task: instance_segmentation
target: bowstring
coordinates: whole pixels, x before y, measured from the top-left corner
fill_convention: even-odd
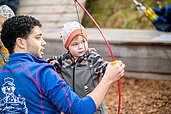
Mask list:
[[[99,31],[100,32],[102,36],[105,41],[106,44],[108,48],[113,61],[115,61],[115,58],[109,43],[106,38],[104,34],[103,33],[103,32],[100,28],[96,21],[94,19],[84,7],[76,0],[74,0],[75,4],[76,5],[77,2],[79,5],[90,18],[96,26]],[[121,99],[121,91],[120,84],[120,80],[116,81],[118,82],[118,98],[119,96],[118,105],[118,114],[120,114]],[[78,8],[77,11],[77,16],[80,16],[78,14]],[[79,17],[77,18],[81,19]],[[78,6],[76,6],[74,6],[76,7]]]

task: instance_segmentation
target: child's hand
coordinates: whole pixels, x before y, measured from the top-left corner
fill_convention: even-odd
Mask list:
[[[49,58],[51,59],[47,59],[47,63],[49,63],[53,65],[58,64],[60,63],[56,60],[54,59]]]
[[[48,62],[53,65],[58,64],[60,63],[56,60],[52,60]]]
[[[53,59],[48,59],[47,62],[48,63],[52,64],[55,68],[58,73],[62,72],[61,71],[61,68],[58,66],[60,66],[58,61]]]

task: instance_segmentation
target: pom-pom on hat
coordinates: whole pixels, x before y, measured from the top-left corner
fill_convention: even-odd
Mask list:
[[[60,38],[63,42],[64,47],[67,49],[73,38],[78,35],[82,35],[87,41],[87,35],[85,31],[85,29],[81,24],[76,21],[72,21],[74,22],[69,22],[63,25],[61,30],[60,33]]]
[[[11,17],[15,16],[15,15],[11,8],[6,5],[1,5],[0,8],[0,15],[1,15],[7,18],[11,18]]]

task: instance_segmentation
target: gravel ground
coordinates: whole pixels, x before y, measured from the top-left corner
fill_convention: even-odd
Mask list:
[[[171,114],[171,81],[163,80],[150,80],[131,78],[125,78],[125,77],[120,80],[121,86],[122,97],[121,110],[120,114]],[[117,114],[118,100],[118,96],[117,83],[114,83],[111,88],[110,88],[108,93],[105,98],[106,99],[107,109],[109,114]]]

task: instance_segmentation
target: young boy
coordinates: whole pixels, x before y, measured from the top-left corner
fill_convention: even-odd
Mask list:
[[[66,48],[67,52],[63,54],[60,56],[55,56],[47,60],[50,63],[55,65],[53,66],[57,66],[57,72],[61,74],[62,78],[72,87],[73,91],[77,93],[80,97],[84,97],[85,96],[89,93],[96,87],[100,80],[100,79],[104,74],[106,67],[108,64],[108,62],[103,60],[103,58],[97,52],[94,48],[88,48],[88,38],[85,29],[82,25],[75,21],[71,22],[69,22],[63,25],[60,34],[60,38],[63,42],[64,47]],[[104,103],[104,100],[101,105],[94,114],[107,114],[105,101]],[[54,61],[57,60],[56,62]],[[54,64],[57,63],[59,64]]]

